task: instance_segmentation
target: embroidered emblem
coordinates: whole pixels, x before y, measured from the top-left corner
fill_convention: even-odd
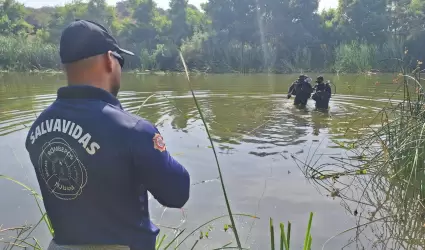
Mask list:
[[[160,151],[160,152],[164,152],[166,150],[166,146],[164,142],[163,137],[158,133],[157,132],[153,138],[154,148]]]

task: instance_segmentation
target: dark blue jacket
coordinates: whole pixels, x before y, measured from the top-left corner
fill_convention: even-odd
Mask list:
[[[189,198],[190,176],[183,166],[173,159],[167,151],[159,131],[150,123],[123,110],[119,101],[110,93],[98,88],[87,86],[72,86],[59,88],[57,99],[36,120],[29,131],[26,142],[26,146],[37,175],[47,213],[51,220],[55,233],[54,239],[57,244],[64,245],[99,244],[110,244],[127,245],[132,249],[153,250],[159,229],[150,222],[147,190],[163,205],[172,208],[182,208]]]

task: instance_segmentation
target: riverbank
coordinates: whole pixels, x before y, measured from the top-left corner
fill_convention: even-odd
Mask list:
[[[325,74],[330,75],[335,74],[335,72],[317,71],[287,72],[289,73],[272,73],[272,74],[264,72],[248,73],[238,73],[224,72],[218,73],[210,72],[212,73],[197,71],[199,70],[194,70],[187,72],[191,75],[265,75],[263,74],[272,75],[293,75],[302,74],[309,75],[313,78],[317,75]],[[127,74],[142,75],[154,75],[158,76],[171,75],[184,75],[187,73],[184,71],[164,71],[146,70],[134,69],[132,70],[123,70],[123,73]],[[17,74],[21,73],[26,74],[40,74],[57,75],[64,74],[64,70],[52,69],[46,69],[40,70],[36,69],[19,71],[20,70],[6,70],[2,69],[4,70],[0,70],[0,74]],[[358,75],[373,76],[378,76],[384,74],[393,74],[398,72],[379,72],[369,71],[362,73],[358,73]],[[346,75],[350,73],[341,73],[338,75]]]
[[[200,47],[197,51],[191,50],[183,43],[181,50],[188,66],[188,70],[193,74],[222,73],[244,74],[267,73],[276,74],[309,73],[313,74],[330,73],[359,73],[372,74],[396,71],[395,63],[391,61],[382,61],[386,55],[390,55],[391,48],[386,47],[381,49],[371,45],[354,43],[342,44],[335,49],[334,61],[322,67],[314,67],[308,62],[312,58],[297,56],[297,62],[274,62],[267,64],[258,64],[257,61],[261,59],[260,54],[250,55],[248,50],[244,52],[245,56],[241,58],[233,49],[219,57],[215,54],[209,55],[203,55],[204,51]],[[0,36],[0,69],[4,71],[31,72],[53,72],[61,70],[58,46],[48,42],[39,37],[28,37],[12,36],[8,37]],[[126,57],[124,71],[145,74],[149,72],[184,72],[184,68],[179,59],[177,47],[169,47],[166,54],[162,49],[148,51],[144,48],[139,46],[133,47],[134,57]],[[357,49],[364,53],[356,53]]]

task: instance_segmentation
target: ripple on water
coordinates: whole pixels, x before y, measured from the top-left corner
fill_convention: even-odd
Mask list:
[[[320,213],[319,220],[328,216],[332,222],[336,206],[322,197],[317,197],[305,186],[300,176],[293,174],[297,166],[292,166],[293,161],[288,155],[304,157],[317,148],[323,149],[322,154],[340,153],[340,148],[332,148],[331,138],[341,140],[347,135],[347,129],[356,129],[362,132],[362,127],[354,122],[360,118],[373,119],[380,107],[388,101],[383,98],[372,99],[364,95],[349,95],[337,94],[331,99],[329,112],[319,112],[314,110],[314,102],[310,101],[305,111],[295,108],[292,104],[293,99],[287,100],[285,90],[276,84],[273,90],[267,89],[264,84],[246,84],[236,88],[226,88],[218,84],[205,86],[212,90],[196,90],[196,95],[203,111],[214,140],[229,181],[229,189],[232,193],[232,204],[236,209],[254,213],[262,202],[263,215],[278,217],[285,220],[294,215],[302,218],[293,224],[303,226],[305,216],[312,207]],[[134,84],[127,90],[120,92],[119,97],[123,107],[130,112],[134,113],[138,111],[140,115],[158,125],[165,134],[173,151],[179,153],[178,158],[190,168],[194,178],[193,201],[189,206],[190,215],[195,211],[202,210],[197,214],[189,217],[189,222],[198,225],[211,218],[210,213],[219,214],[225,211],[219,187],[216,170],[203,125],[199,120],[199,115],[189,90],[170,84],[166,86],[147,83],[143,86]],[[34,90],[34,94],[14,92],[3,93],[0,88],[0,136],[18,131],[30,125],[37,115],[55,99],[57,86],[53,86],[43,93],[39,89]],[[323,242],[329,236],[329,223],[320,224],[315,232],[315,240]],[[267,239],[267,235],[256,237],[260,250],[263,245],[262,238]],[[333,230],[338,226],[343,230],[347,224],[336,220]],[[161,210],[159,217],[169,214],[171,210]],[[177,211],[176,215],[179,219],[182,211]],[[181,220],[176,220],[175,225],[179,225]],[[236,157],[225,157],[232,153]],[[261,236],[261,231],[254,233]],[[261,200],[263,192],[265,199]],[[286,212],[281,218],[282,211]],[[260,227],[267,228],[267,224]],[[312,202],[312,197],[317,199]]]
[[[225,112],[225,107],[233,107],[227,110],[233,119],[237,120],[239,116],[252,116],[249,122],[260,126],[252,131],[245,129],[238,129],[238,134],[246,135],[238,139],[243,142],[262,145],[267,143],[282,147],[302,143],[298,138],[307,134],[311,123],[311,114],[314,107],[310,101],[307,111],[297,110],[291,104],[292,100],[287,101],[285,94],[279,94],[261,95],[257,94],[239,95],[220,93],[213,93],[207,90],[196,91],[197,98],[204,104],[203,109],[210,122],[221,123],[207,106],[213,104],[212,100],[220,101]],[[153,92],[139,91],[123,91],[118,95],[122,105],[128,111],[133,113],[140,111],[150,117],[154,111],[156,116],[162,116],[171,113],[175,116],[176,109],[180,112],[177,102],[182,99],[193,99],[190,91],[180,95],[176,95],[171,91],[158,91],[153,98],[144,102]],[[7,110],[0,113],[0,136],[9,133],[25,128],[34,120],[35,116],[54,101],[56,94],[39,94],[39,95],[23,97],[32,100],[25,106],[20,105],[20,109]],[[357,115],[364,110],[379,110],[379,107],[363,106],[361,102],[386,102],[386,99],[373,99],[365,96],[345,95],[335,95],[330,102],[331,109],[329,113],[330,117],[340,117]],[[198,112],[193,108],[189,110],[185,107],[186,115],[193,117]],[[6,98],[11,102],[18,102],[23,98],[13,96]],[[260,101],[270,102],[271,98],[273,101],[266,106],[258,105]],[[348,121],[339,121],[338,125],[348,124]],[[269,114],[261,116],[262,109]],[[324,129],[327,123],[322,120],[317,122],[325,124]],[[266,119],[268,124],[261,125]]]

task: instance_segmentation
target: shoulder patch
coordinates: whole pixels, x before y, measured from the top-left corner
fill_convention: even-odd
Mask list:
[[[166,145],[165,145],[163,137],[158,133],[155,133],[154,138],[153,136],[153,140],[154,148],[160,151],[160,152],[164,152],[166,149]]]

